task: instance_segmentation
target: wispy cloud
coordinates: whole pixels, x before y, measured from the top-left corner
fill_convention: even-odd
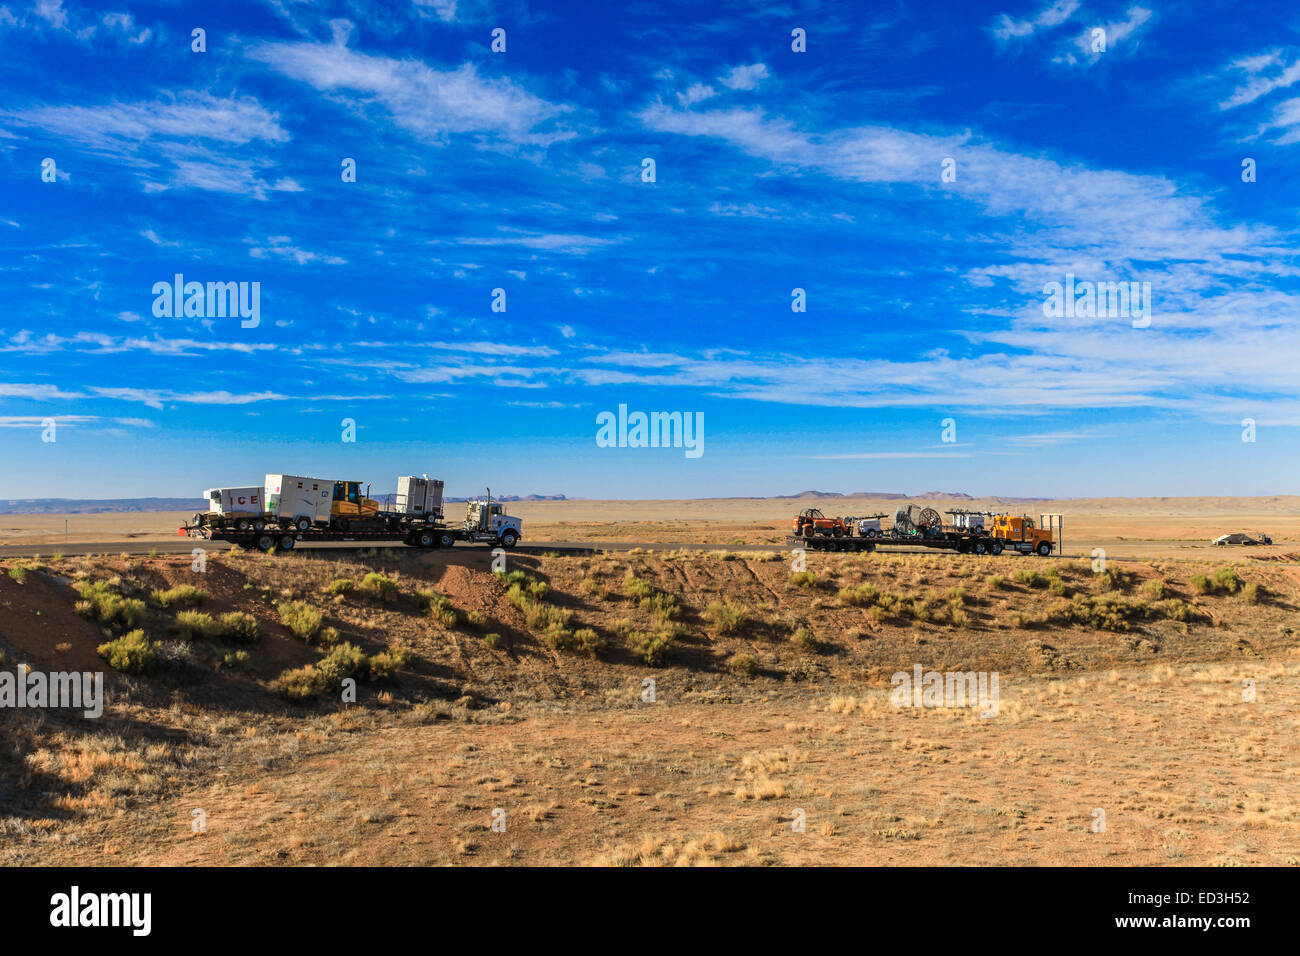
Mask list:
[[[392,58],[358,52],[338,43],[257,43],[247,55],[292,78],[308,84],[322,92],[351,91],[363,94],[385,109],[396,124],[422,139],[439,141],[451,134],[491,134],[516,143],[546,145],[573,136],[571,132],[553,128],[543,131],[541,127],[569,110],[533,94],[511,79],[483,77],[472,62],[453,69],[438,69],[416,60]]]

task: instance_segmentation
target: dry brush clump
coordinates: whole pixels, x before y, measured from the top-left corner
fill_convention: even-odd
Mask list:
[[[117,638],[99,645],[97,651],[114,670],[133,675],[144,675],[152,669],[155,659],[155,648],[142,629],[135,629]]]
[[[193,585],[184,584],[175,586],[169,589],[157,589],[151,592],[151,599],[164,609],[175,607],[186,608],[198,607],[206,601],[209,596],[207,592]]]
[[[84,617],[106,625],[119,625],[126,629],[134,628],[143,623],[146,615],[145,601],[120,595],[107,580],[81,580],[72,585],[82,599],[74,604],[75,611]]]

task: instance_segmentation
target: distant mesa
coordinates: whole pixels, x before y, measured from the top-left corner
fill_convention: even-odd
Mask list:
[[[157,512],[207,512],[210,503],[204,498],[147,497],[114,499],[0,499],[0,514],[79,514]],[[505,502],[553,501],[572,500],[563,495],[542,495],[531,494],[522,496],[493,496],[495,500]],[[396,495],[375,493],[371,496],[381,501],[390,500]],[[467,502],[470,498],[445,498],[449,502]]]
[[[900,499],[908,497],[898,493],[864,492],[845,493],[810,490],[788,495],[771,496],[773,500],[779,500],[809,498],[826,499],[859,498]]]
[[[83,514],[129,512],[176,511],[206,511],[209,503],[203,498],[182,498],[151,497],[147,498],[101,499],[0,499],[0,514]]]
[[[506,502],[559,501],[573,500],[562,494],[550,495],[527,494],[522,496],[516,495],[493,495],[493,501]],[[477,495],[469,497],[446,497],[443,501],[454,503],[462,503],[484,496]]]

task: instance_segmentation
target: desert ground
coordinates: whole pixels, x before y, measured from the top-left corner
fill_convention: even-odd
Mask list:
[[[767,865],[804,864],[1037,865],[1294,865],[1300,862],[1300,636],[1300,564],[1293,530],[1297,499],[1276,499],[1276,510],[1237,501],[1205,515],[1181,501],[1050,508],[1101,542],[1158,541],[1159,555],[1113,560],[936,554],[809,554],[802,569],[782,550],[727,550],[724,543],[776,540],[799,502],[662,504],[528,503],[517,508],[534,532],[566,540],[648,540],[691,531],[726,539],[716,550],[648,549],[588,554],[510,554],[504,574],[486,549],[212,554],[201,571],[184,555],[0,557],[0,649],[6,669],[106,671],[108,706],[97,721],[63,710],[6,710],[0,725],[0,864]],[[901,707],[892,697],[894,674],[924,671],[998,673],[997,713],[971,706]],[[1202,540],[1240,526],[1273,534],[1275,548],[1205,548]],[[166,526],[157,516],[130,515],[118,528]],[[870,512],[839,501],[820,504],[830,514]],[[356,699],[343,700],[344,678],[356,680]]]
[[[1082,556],[1099,547],[1118,557],[1152,558],[1214,552],[1209,542],[1228,531],[1265,532],[1276,542],[1272,549],[1259,549],[1275,556],[1300,550],[1300,496],[1025,500],[1005,498],[954,498],[930,496],[913,499],[918,505],[1037,515],[1048,512],[1064,514],[1063,553]],[[902,502],[896,499],[805,497],[643,501],[536,501],[509,503],[509,511],[523,519],[525,543],[632,543],[650,546],[690,544],[783,545],[792,517],[805,507],[819,507],[826,515],[892,514]],[[138,549],[176,540],[176,530],[194,516],[186,512],[134,512],[116,514],[0,515],[0,557],[6,546],[49,546],[52,552],[67,544],[100,544]],[[464,504],[447,503],[448,522],[462,519]]]

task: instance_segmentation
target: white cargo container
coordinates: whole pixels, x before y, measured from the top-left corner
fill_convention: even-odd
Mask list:
[[[444,481],[425,477],[403,476],[398,479],[395,507],[398,512],[405,515],[428,516],[441,519],[442,515]]]
[[[261,515],[264,510],[264,488],[255,486],[207,489],[204,494],[209,502],[209,513],[220,516],[251,515]]]
[[[299,476],[268,474],[265,479],[265,498],[268,512],[279,521],[292,524],[300,530],[305,530],[315,524],[329,525],[335,482],[331,480],[318,479]]]
[[[880,518],[862,518],[857,520],[857,535],[864,537],[878,537],[881,533],[881,522]]]

